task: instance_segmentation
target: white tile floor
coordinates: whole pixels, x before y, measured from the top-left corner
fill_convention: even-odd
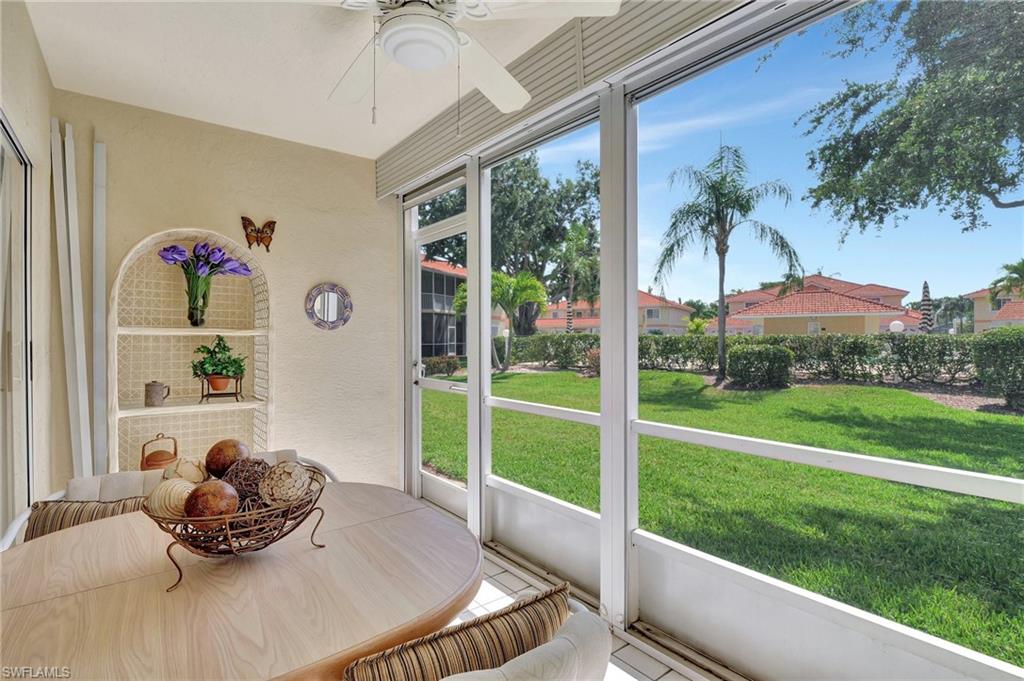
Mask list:
[[[479,591],[467,610],[463,611],[454,623],[462,622],[505,607],[518,598],[537,592],[538,588],[489,559],[485,559],[484,570],[485,577]],[[616,638],[613,642],[613,656],[603,681],[687,681],[686,678],[640,650]]]

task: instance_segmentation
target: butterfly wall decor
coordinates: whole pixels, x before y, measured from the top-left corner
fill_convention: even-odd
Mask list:
[[[271,243],[276,226],[276,221],[273,220],[265,222],[262,227],[259,227],[248,217],[243,216],[241,219],[249,249],[254,245],[263,245],[269,253]]]

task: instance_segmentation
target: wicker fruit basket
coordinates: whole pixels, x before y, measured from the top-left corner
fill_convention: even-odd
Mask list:
[[[142,511],[173,539],[165,552],[178,571],[177,581],[166,590],[170,592],[179,585],[183,577],[182,569],[171,553],[174,546],[179,545],[200,556],[215,557],[243,554],[263,549],[294,531],[316,510],[320,515],[310,535],[311,544],[319,548],[326,546],[315,541],[315,534],[324,516],[324,509],[317,505],[327,479],[319,468],[303,464],[310,476],[309,488],[299,497],[290,503],[269,505],[258,497],[251,497],[242,502],[239,512],[233,514],[198,518],[161,516],[151,511],[147,502],[142,505]]]

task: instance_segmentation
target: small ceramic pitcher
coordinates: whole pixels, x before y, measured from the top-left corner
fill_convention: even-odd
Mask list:
[[[146,407],[159,407],[163,406],[165,400],[170,394],[170,387],[158,381],[152,381],[145,384],[145,394],[144,403]]]

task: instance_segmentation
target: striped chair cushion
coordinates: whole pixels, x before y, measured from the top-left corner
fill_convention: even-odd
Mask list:
[[[92,521],[140,510],[146,497],[140,496],[111,501],[71,501],[63,500],[35,502],[31,508],[31,513],[27,522],[24,539],[26,541],[57,531]]]
[[[550,590],[518,601],[501,610],[412,641],[354,662],[345,670],[344,681],[437,681],[451,675],[499,667],[510,660],[550,641],[570,614],[568,599],[569,585],[565,583]]]

